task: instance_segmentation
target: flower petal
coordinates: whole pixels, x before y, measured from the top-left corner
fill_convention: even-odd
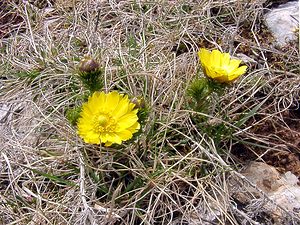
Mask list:
[[[216,69],[211,68],[213,69],[209,69],[209,74],[210,74],[209,78],[210,77],[213,79],[225,76],[227,77],[227,75],[226,71],[222,70],[224,69],[214,68]]]
[[[108,133],[107,136],[107,140],[106,142],[116,143],[117,144],[121,144],[122,142],[122,140],[120,136],[116,133]]]
[[[118,130],[123,130],[128,128],[132,126],[137,122],[138,118],[135,112],[136,111],[138,110],[135,110],[130,113],[126,114],[120,118],[119,119],[117,123],[119,128]]]
[[[221,66],[221,62],[222,54],[221,52],[217,50],[213,50],[211,54],[210,62],[210,66],[211,65],[214,67],[219,67]]]
[[[120,97],[121,97],[119,93],[115,91],[112,92],[108,94],[107,95],[106,102],[106,106],[108,110],[109,111],[113,112],[118,105],[119,103]]]
[[[247,68],[247,66],[242,66],[233,71],[232,72],[229,76],[229,81],[232,81],[236,79],[240,76],[244,74],[246,72]]]
[[[221,59],[221,67],[229,65],[230,61],[230,54],[228,53],[223,53]]]
[[[140,125],[137,121],[136,123],[132,125],[132,126],[128,128],[129,131],[133,133],[137,132],[140,128]]]
[[[221,83],[225,83],[228,82],[228,76],[219,76],[221,77],[217,77],[213,79]]]
[[[95,144],[100,144],[101,142],[99,136],[100,135],[93,132],[87,132],[83,137],[83,138],[86,143]]]
[[[105,145],[107,147],[111,146],[113,143],[111,142],[106,142]]]
[[[198,53],[199,58],[202,65],[202,66],[204,65],[208,65],[210,61],[210,55],[211,55],[210,51],[206,50],[208,49],[201,48],[199,52]]]
[[[132,132],[131,132],[128,130],[124,130],[122,131],[117,133],[117,134],[121,139],[125,141],[131,139],[132,137]]]
[[[241,62],[241,60],[233,59],[231,59],[229,64],[228,67],[228,71],[229,73],[238,68]]]
[[[130,101],[128,100],[128,96],[125,96],[119,100],[119,103],[112,112],[112,116],[113,115],[115,119],[118,119],[124,115],[129,111]]]
[[[85,103],[89,108],[92,113],[99,112],[99,111],[103,111],[106,109],[104,108],[106,101],[106,96],[104,92],[94,92],[94,94],[90,97],[87,103]]]

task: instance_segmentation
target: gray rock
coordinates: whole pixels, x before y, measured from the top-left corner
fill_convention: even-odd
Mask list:
[[[231,182],[230,193],[242,203],[246,205],[249,210],[258,210],[267,214],[275,221],[274,224],[289,224],[282,222],[286,220],[287,215],[282,212],[299,212],[300,208],[300,188],[298,184],[298,179],[292,172],[288,171],[284,174],[280,174],[274,167],[262,162],[251,162],[241,173],[245,178],[253,184],[253,186],[249,186],[244,183],[239,183]],[[266,196],[272,201],[266,201],[265,196]],[[260,201],[260,207],[256,206]]]
[[[278,8],[270,9],[272,10],[265,14],[265,18],[266,24],[276,39],[276,43],[274,43],[280,46],[284,46],[285,45],[290,41],[296,40],[296,35],[297,29],[299,26],[299,2],[297,1],[293,1],[285,4],[280,5]]]

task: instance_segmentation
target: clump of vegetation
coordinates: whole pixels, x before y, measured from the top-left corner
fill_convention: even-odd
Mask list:
[[[249,192],[249,201],[243,204],[232,194],[231,179],[240,177],[240,169],[251,160],[264,160],[270,164],[282,165],[275,160],[280,151],[282,155],[300,151],[295,137],[299,132],[299,77],[297,69],[299,54],[292,45],[282,49],[276,49],[263,37],[262,24],[263,6],[258,2],[247,3],[227,1],[196,2],[188,1],[124,2],[68,1],[55,0],[37,6],[29,2],[8,2],[11,11],[24,20],[20,28],[14,24],[0,44],[0,143],[2,147],[0,157],[0,182],[1,210],[0,224],[20,223],[61,224],[215,224],[269,223],[272,219],[264,206],[271,203],[267,201],[256,211],[248,211],[255,206],[255,198]],[[297,215],[282,210],[282,215],[288,222],[298,220]]]

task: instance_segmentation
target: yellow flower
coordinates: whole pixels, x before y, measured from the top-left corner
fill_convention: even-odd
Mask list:
[[[233,81],[246,72],[247,66],[243,66],[239,67],[241,60],[234,59],[230,59],[230,57],[229,53],[221,53],[221,52],[217,50],[213,50],[212,52],[208,51],[207,49],[201,48],[198,54],[204,73],[207,77],[211,78],[216,81],[223,83],[229,83]]]
[[[122,95],[115,91],[109,93],[99,92],[95,92],[90,98],[89,96],[88,102],[84,103],[82,109],[78,123],[78,132],[79,136],[83,138],[86,143],[94,144],[98,144],[103,143],[108,147],[114,143],[120,144],[124,141],[131,139],[134,133],[140,129],[140,125],[138,122],[138,117],[137,115],[138,109],[134,109],[136,104],[131,103],[127,95]]]

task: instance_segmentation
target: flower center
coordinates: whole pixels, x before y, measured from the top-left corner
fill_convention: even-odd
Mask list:
[[[94,131],[98,133],[105,132],[111,132],[115,130],[116,128],[116,123],[114,119],[109,115],[104,113],[100,113],[94,117],[94,128],[93,126]]]
[[[101,126],[106,126],[109,121],[109,117],[106,115],[98,115],[97,122],[98,120],[98,125]]]

